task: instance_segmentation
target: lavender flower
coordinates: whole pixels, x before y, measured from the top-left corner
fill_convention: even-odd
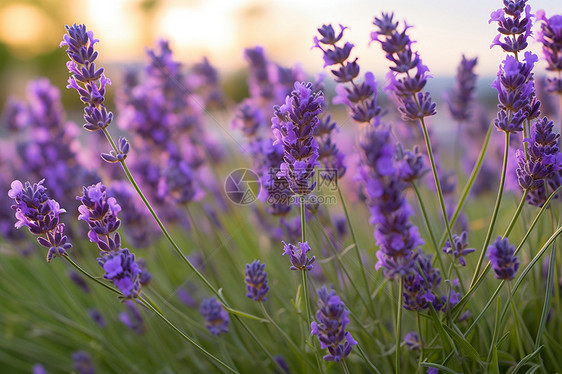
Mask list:
[[[135,261],[135,256],[126,248],[119,248],[118,250],[110,252],[100,252],[101,257],[97,259],[98,264],[105,270],[104,278],[110,280],[122,293],[127,298],[135,298],[140,294],[141,288],[141,283],[140,283],[142,271]]]
[[[41,364],[37,363],[32,368],[32,374],[46,374],[48,373],[45,368]]]
[[[403,277],[411,273],[414,269],[416,254],[414,250],[423,243],[417,227],[408,222],[412,211],[406,202],[403,192],[406,185],[399,178],[392,161],[394,157],[394,148],[390,142],[390,131],[386,126],[382,125],[368,131],[360,142],[360,147],[362,154],[362,164],[357,177],[363,184],[367,198],[367,203],[371,212],[371,223],[375,225],[374,235],[376,243],[379,247],[375,269],[384,268],[384,275],[391,279],[396,276]]]
[[[245,280],[247,292],[246,296],[256,301],[267,301],[266,295],[269,290],[267,282],[267,274],[264,270],[265,264],[259,262],[259,260],[255,260],[250,264],[246,264],[246,275]]]
[[[99,327],[104,328],[106,327],[106,323],[105,320],[99,310],[95,308],[91,308],[89,309],[88,310],[88,314],[90,317]]]
[[[494,123],[497,129],[506,132],[517,132],[523,130],[523,121],[535,119],[539,114],[540,103],[536,97],[532,75],[532,71],[534,64],[538,61],[538,57],[530,52],[526,52],[523,62],[517,61],[515,57],[508,55],[504,61],[497,74],[497,78],[492,85],[498,92],[499,110]]]
[[[314,167],[318,165],[318,145],[313,136],[315,130],[319,123],[318,116],[321,111],[323,100],[322,92],[313,92],[311,83],[296,82],[294,91],[286,98],[285,105],[273,107],[275,114],[272,120],[272,129],[277,141],[283,145],[284,157],[277,177],[283,177],[287,180],[292,191],[298,195],[305,195],[311,193],[315,186],[315,182],[310,182],[314,175]]]
[[[496,278],[499,279],[509,280],[513,279],[519,267],[520,263],[519,259],[514,254],[515,250],[515,246],[509,243],[507,238],[503,239],[499,235],[492,245],[488,246],[487,252]]]
[[[144,320],[138,308],[133,301],[127,299],[124,303],[126,307],[126,311],[119,314],[119,320],[126,326],[132,330],[136,333],[140,335],[145,332],[145,327]]]
[[[290,270],[297,270],[310,271],[313,267],[312,265],[315,261],[315,256],[308,258],[307,254],[311,249],[307,242],[299,242],[296,246],[292,244],[283,242],[284,246],[284,251],[283,255],[288,254],[290,258],[291,265]]]
[[[466,266],[466,262],[463,256],[465,256],[473,252],[475,252],[475,248],[468,248],[468,241],[467,232],[463,231],[460,237],[453,233],[453,244],[452,246],[449,240],[447,240],[444,247],[442,251],[448,254],[452,254],[455,260],[457,260],[461,266]]]
[[[10,96],[6,101],[4,110],[2,114],[2,123],[5,123],[6,129],[12,132],[16,132],[22,129],[25,125],[27,121],[25,107],[23,103],[19,101],[14,97]]]
[[[412,332],[407,333],[404,338],[404,344],[412,351],[419,350],[420,348],[420,341],[418,333],[412,331]]]
[[[8,192],[8,196],[12,199],[14,199],[16,204],[10,207],[16,212],[15,215],[18,220],[14,226],[18,229],[26,225],[31,233],[38,236],[37,241],[44,247],[49,248],[46,259],[48,263],[57,255],[65,255],[72,246],[64,232],[65,225],[59,222],[59,214],[67,212],[54,200],[49,198],[43,185],[44,179],[39,182],[32,185],[26,181],[24,186],[19,180],[14,180],[11,184],[11,188]]]
[[[102,153],[101,158],[105,161],[109,163],[116,163],[125,160],[129,151],[130,147],[129,143],[126,138],[120,137],[118,141],[117,147],[117,151],[111,149],[110,153]]]
[[[562,15],[555,15],[547,18],[544,10],[539,10],[536,14],[537,20],[540,20],[540,29],[537,36],[537,40],[542,43],[542,50],[548,65],[546,69],[554,72],[558,72],[558,77],[555,76],[547,79],[547,91],[561,95],[562,95],[562,81],[558,78],[562,69]]]
[[[415,265],[417,265],[412,273],[404,277],[403,308],[415,311],[429,308],[429,303],[435,304],[438,300],[435,294],[437,288],[441,281],[440,270],[431,266],[431,256],[427,256],[420,252],[416,254]]]
[[[334,361],[338,362],[346,358],[352,350],[352,346],[357,344],[349,332],[344,331],[349,323],[348,312],[343,303],[333,290],[329,290],[324,286],[317,291],[318,297],[318,310],[316,314],[316,321],[311,323],[311,335],[317,335],[321,349],[328,349],[328,354],[323,357],[325,361]]]
[[[519,184],[522,188],[530,190],[527,200],[531,205],[542,206],[546,198],[545,180],[547,180],[551,186],[557,188],[559,185],[559,176],[562,169],[562,155],[559,148],[559,142],[560,134],[553,132],[553,122],[544,117],[536,121],[531,128],[531,138],[524,141],[528,143],[528,159],[522,150],[517,150],[518,167],[516,171]]]
[[[343,177],[346,171],[346,167],[344,163],[344,154],[339,150],[332,137],[334,130],[337,130],[337,126],[336,122],[332,122],[330,114],[327,116],[319,120],[319,124],[314,133],[315,138],[319,146],[318,153],[318,158],[322,163],[323,168],[328,170],[322,172],[321,170],[320,174],[322,178],[330,180]]]
[[[187,204],[193,201],[200,200],[203,196],[203,192],[197,185],[195,173],[192,168],[185,161],[173,156],[169,158],[169,159],[165,168],[162,172],[162,177],[160,180],[158,187],[158,194],[161,199],[167,198],[178,204]]]
[[[452,117],[459,122],[467,121],[470,117],[469,108],[473,98],[476,87],[476,82],[477,76],[474,72],[474,69],[477,63],[477,58],[471,59],[467,59],[463,54],[462,60],[458,67],[454,89],[450,97],[445,97]]]
[[[90,229],[88,236],[91,242],[95,242],[98,246],[100,250],[107,252],[119,249],[120,239],[119,235],[116,231],[120,226],[120,221],[116,215],[121,211],[121,207],[113,197],[107,197],[106,186],[101,183],[83,188],[83,196],[76,197],[82,204],[78,209],[80,213],[78,219],[84,221],[89,224]],[[113,240],[110,235],[114,233],[115,233]]]
[[[402,152],[398,159],[397,167],[397,171],[401,180],[405,182],[411,182],[419,179],[423,177],[429,170],[425,164],[424,157],[419,151],[418,146],[414,146],[413,151],[407,150]]]
[[[375,18],[373,23],[378,29],[371,34],[371,39],[380,43],[383,50],[386,54],[386,58],[393,64],[387,76],[389,83],[385,89],[393,93],[399,104],[398,108],[404,120],[413,121],[436,114],[436,105],[432,100],[428,92],[422,92],[427,82],[429,69],[423,64],[418,52],[413,52],[411,40],[407,34],[409,27],[405,22],[402,31],[398,30],[399,23],[393,21],[393,14],[382,13],[381,18]]]
[[[530,11],[530,5],[526,5],[526,0],[508,0],[504,2],[504,8],[495,11],[491,13],[489,23],[497,21],[499,34],[494,39],[490,47],[499,46],[506,52],[516,54],[524,49],[528,46],[527,39],[532,33],[532,24],[531,19],[533,16]],[[504,36],[503,41],[501,41],[502,35]]]
[[[84,128],[89,131],[95,131],[105,129],[111,122],[113,118],[113,114],[107,111],[104,104],[106,86],[111,84],[111,81],[105,77],[103,68],[96,69],[95,63],[98,53],[93,46],[100,40],[94,39],[92,31],[87,31],[85,25],[77,25],[75,24],[71,26],[65,25],[67,32],[63,37],[64,40],[60,43],[60,47],[67,46],[67,54],[71,60],[67,63],[67,67],[72,76],[69,79],[67,88],[72,88],[76,89],[80,96],[81,101],[86,105],[84,112],[84,118],[86,122]]]
[[[373,74],[369,72],[365,73],[363,82],[359,83],[354,81],[359,75],[360,71],[360,67],[356,59],[352,61],[348,60],[353,47],[353,43],[347,42],[342,46],[337,45],[342,38],[345,27],[340,24],[340,32],[336,35],[332,25],[324,25],[317,30],[323,38],[314,37],[314,46],[322,50],[325,63],[324,67],[328,66],[339,65],[338,69],[330,70],[338,83],[336,87],[337,96],[334,99],[334,104],[343,103],[348,107],[352,118],[359,123],[370,123],[374,120],[374,124],[378,123],[378,117],[381,113],[381,108],[376,104],[377,94],[377,87]]]
[[[78,374],[95,374],[95,368],[92,361],[91,357],[86,351],[81,350],[73,353],[72,358],[74,362],[74,368]]]
[[[200,312],[206,320],[206,326],[211,334],[218,336],[224,333],[228,333],[229,316],[228,314],[221,304],[217,301],[215,297],[203,299],[199,310]]]

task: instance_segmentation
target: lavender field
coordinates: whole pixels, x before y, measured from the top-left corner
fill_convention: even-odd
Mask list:
[[[112,36],[80,20],[53,26],[60,37],[48,53],[31,52],[9,44],[25,40],[25,32],[6,38],[0,25],[0,75],[6,82],[0,93],[0,252],[0,373],[354,373],[562,373],[562,261],[560,257],[562,161],[560,133],[562,126],[562,11],[560,4],[541,10],[530,0],[495,0],[477,24],[494,27],[478,50],[451,56],[463,43],[440,47],[443,60],[454,61],[455,77],[439,77],[445,61],[434,71],[422,52],[436,48],[415,36],[422,30],[395,10],[376,11],[367,25],[320,23],[298,37],[308,46],[279,60],[274,58],[290,44],[251,43],[237,50],[245,65],[239,70],[226,68],[228,60],[200,55],[184,60],[185,52],[165,36],[148,45],[137,62],[124,50],[103,49]],[[147,24],[159,1],[142,3]],[[17,7],[0,7],[0,21],[5,23]],[[357,31],[368,30],[358,42]],[[206,33],[212,49],[214,35]],[[475,41],[483,30],[474,30]]]

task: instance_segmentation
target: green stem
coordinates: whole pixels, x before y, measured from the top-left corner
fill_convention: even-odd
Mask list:
[[[120,163],[128,179],[155,220],[160,229],[175,251],[186,264],[196,275],[221,301],[224,301],[223,297],[219,293],[218,291],[207,279],[189,260],[173,239],[158,216],[135,180],[128,167],[124,159]],[[117,152],[117,148],[109,132],[104,127],[103,131],[107,139],[115,151]]]
[[[395,363],[396,367],[395,371],[397,374],[400,373],[400,354],[401,332],[402,308],[402,302],[403,296],[402,298],[404,283],[402,277],[399,282],[399,290],[397,306],[396,334],[396,342]]]
[[[294,342],[288,335],[284,329],[276,323],[267,311],[263,302],[262,301],[258,301],[259,304],[263,314],[268,321],[274,326],[285,339],[289,344],[295,353],[300,354],[302,359],[303,358],[301,354],[303,352]],[[310,364],[306,359],[305,361],[306,363],[310,365]]]
[[[421,321],[420,310],[416,311],[416,322],[418,333],[419,340],[420,354],[419,360],[418,367],[421,367],[421,362],[423,361],[424,357],[424,343],[421,325]]]
[[[76,269],[91,280],[99,284],[105,288],[118,295],[118,296],[122,296],[122,293],[104,282],[93,276],[86,271],[77,264],[66,254],[62,255],[62,257]]]
[[[440,180],[438,175],[436,166],[430,141],[429,136],[425,122],[423,118],[420,118],[420,122],[430,162],[435,184],[437,189],[438,196],[443,218],[446,228],[450,243],[454,243],[448,217],[447,214],[443,196]]]
[[[227,303],[221,292],[214,287],[208,280],[189,260],[173,239],[158,216],[135,180],[128,167],[124,159],[120,163],[129,181],[151,214],[166,238],[172,246],[174,250],[183,261],[205,285],[218,299],[225,308],[229,308]],[[234,314],[233,317],[239,322],[271,360],[275,363],[276,362],[273,356],[249,328],[239,317],[238,315]],[[117,148],[109,132],[104,127],[103,131],[108,141],[117,153]]]
[[[238,373],[238,371],[232,368],[221,360],[213,355],[198,344],[192,339],[186,335],[180,330],[162,314],[157,310],[149,303],[141,297],[137,299],[144,307],[150,310],[164,322],[170,327],[180,336],[187,341],[196,348],[209,358],[213,360],[226,369],[230,372],[234,373]]]
[[[511,308],[514,320],[514,326],[513,330],[515,335],[515,341],[517,342],[517,346],[521,360],[525,356],[525,352],[522,344],[522,340],[520,337],[521,334],[519,330],[520,324],[516,308],[515,307],[514,302],[512,298],[509,299],[509,305]],[[511,295],[512,293],[511,286],[511,282],[507,281],[508,294]],[[502,323],[502,319],[500,316],[500,324]],[[507,304],[506,307],[507,309]]]
[[[359,353],[359,354],[363,359],[369,366],[372,370],[378,374],[382,374],[381,373],[378,369],[368,358],[363,350],[360,345],[356,345],[355,347]]]
[[[344,211],[349,230],[353,241],[358,262],[362,278],[368,295],[370,295],[370,289],[368,279],[364,268],[362,265],[362,261],[357,239],[353,228],[345,201],[339,184],[337,185],[338,192]]]
[[[550,309],[550,303],[553,286],[553,282],[555,270],[556,256],[555,244],[553,243],[552,247],[552,251],[550,260],[545,294],[545,299],[542,310],[541,317],[536,337],[534,346],[534,350],[538,349],[541,343],[542,337],[548,316]]]
[[[520,250],[532,231],[542,215],[545,212],[555,195],[562,190],[562,186],[559,186],[556,190],[551,193],[535,217],[516,249],[514,255],[517,255]],[[474,285],[471,286],[467,292],[453,309],[453,314],[458,315],[471,296],[476,290],[482,282],[490,268],[489,260],[482,273],[477,280]],[[487,308],[486,307],[481,312],[482,315]],[[499,288],[503,285],[503,282],[500,282]]]
[[[476,268],[470,286],[472,287],[475,283],[478,278],[479,272],[483,262],[487,247],[491,238],[501,203],[501,199],[503,192],[507,167],[508,156],[509,150],[509,132],[505,132],[505,139],[504,154],[500,184],[494,208],[491,219],[486,236],[480,254]]]
[[[345,374],[350,374],[350,372],[348,368],[345,360],[341,360],[342,367]]]
[[[418,188],[416,184],[413,181],[411,184],[414,190],[425,222],[435,251],[435,255],[440,265],[442,273],[445,273],[445,266],[441,257],[440,251],[436,241],[435,237],[431,228],[431,224],[429,219]]]
[[[312,312],[310,302],[309,292],[308,288],[307,273],[306,269],[301,270],[302,276],[303,292],[303,296],[305,300],[306,316],[307,325],[304,331],[308,331],[308,336],[307,340],[310,340],[310,333],[309,333],[311,326]],[[305,207],[305,202],[304,195],[300,195],[300,204],[301,226],[301,233],[302,243],[306,242],[306,230]],[[317,362],[318,368],[320,372],[324,373],[324,367],[318,355],[316,345],[313,341],[312,344],[313,352]]]

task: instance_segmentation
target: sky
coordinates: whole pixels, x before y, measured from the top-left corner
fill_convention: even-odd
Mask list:
[[[143,61],[146,46],[152,46],[158,38],[169,38],[173,50],[179,60],[188,64],[200,60],[203,54],[208,56],[213,64],[223,71],[235,71],[245,67],[243,49],[261,44],[271,59],[285,66],[301,63],[308,72],[320,72],[323,64],[321,51],[311,48],[317,28],[326,23],[348,26],[344,38],[356,46],[351,56],[358,57],[362,69],[373,71],[376,75],[385,73],[388,66],[377,42],[369,46],[370,34],[374,28],[371,21],[382,12],[394,12],[396,20],[404,20],[413,27],[410,31],[411,38],[417,41],[416,48],[434,76],[453,76],[462,55],[479,58],[478,74],[494,76],[504,55],[499,48],[488,49],[496,33],[494,25],[488,23],[490,12],[502,6],[501,0],[285,0],[164,0],[147,12],[143,13],[140,0],[71,0],[65,19],[69,22],[86,23],[100,41],[99,46],[101,60],[115,62]],[[64,31],[61,25],[54,25],[44,15],[17,1],[8,6],[0,7],[0,40],[12,43],[17,53],[34,53],[51,44],[44,41],[60,38]],[[529,0],[532,10],[545,9],[547,15],[562,14],[562,0]],[[25,40],[33,41],[42,40],[41,45],[23,50]],[[539,54],[541,48],[532,40],[529,48]],[[44,32],[53,28],[56,32]]]

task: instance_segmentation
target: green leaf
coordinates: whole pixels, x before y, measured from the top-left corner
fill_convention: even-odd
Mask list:
[[[515,367],[512,373],[512,374],[516,374],[518,371],[520,369],[527,364],[537,356],[539,355],[539,354],[542,350],[544,346],[540,346],[540,347],[530,354],[524,357]]]
[[[480,356],[477,350],[465,339],[463,335],[446,325],[443,325],[443,327],[448,334],[452,338],[459,348],[463,355],[470,358],[474,361],[482,365],[482,360],[481,362]]]

